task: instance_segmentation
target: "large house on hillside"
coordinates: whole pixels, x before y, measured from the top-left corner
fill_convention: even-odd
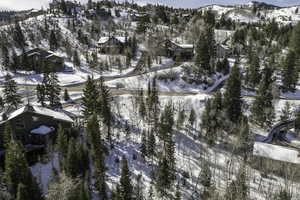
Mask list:
[[[168,39],[167,39],[160,42],[158,44],[158,53],[160,56],[173,57],[171,58],[176,59],[178,58],[185,61],[187,60],[191,60],[194,56],[194,45],[192,44],[180,44],[175,42]]]
[[[64,59],[61,57],[50,51],[45,50],[40,48],[35,48],[30,50],[29,50],[18,56],[18,59],[20,64],[17,69],[29,71],[34,71],[38,73],[40,73],[44,71],[46,66],[48,68],[46,69],[55,72],[60,72],[64,71]]]
[[[59,125],[66,129],[71,128],[74,122],[72,118],[64,112],[60,112],[56,111],[46,108],[38,106],[26,105],[10,113],[4,112],[0,119],[0,136],[3,135],[5,128],[6,123],[10,123],[17,138],[19,140],[24,144],[43,145],[47,144],[49,137],[58,129]],[[2,145],[3,141],[0,140],[0,148]]]
[[[122,54],[126,46],[127,42],[127,41],[126,37],[120,37],[111,36],[107,37],[101,37],[98,42],[98,48],[100,53],[109,54]]]

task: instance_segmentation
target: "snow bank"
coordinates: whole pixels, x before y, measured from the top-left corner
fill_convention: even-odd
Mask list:
[[[254,147],[253,154],[257,156],[268,158],[275,160],[286,162],[294,163],[296,164],[300,164],[300,156],[299,151],[289,148],[281,146],[263,143],[259,142],[255,142],[254,145]]]

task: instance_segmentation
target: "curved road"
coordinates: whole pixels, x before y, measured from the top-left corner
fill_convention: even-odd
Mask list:
[[[263,140],[260,142],[268,143],[272,143],[272,142],[275,137],[279,137],[287,142],[285,138],[284,137],[280,135],[280,131],[284,128],[294,123],[295,120],[288,120],[290,121],[282,122],[281,122],[275,125],[269,132],[268,136]]]

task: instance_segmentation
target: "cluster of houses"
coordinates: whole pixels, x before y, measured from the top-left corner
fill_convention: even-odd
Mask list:
[[[19,70],[35,71],[37,73],[42,73],[46,65],[48,70],[55,72],[71,71],[64,65],[64,58],[58,55],[53,52],[40,48],[34,48],[29,50],[18,56],[20,65],[16,67]],[[163,56],[184,61],[192,60],[194,56],[195,52],[195,48],[194,44],[184,44],[175,42],[169,39],[165,39],[157,42],[157,56]],[[97,44],[97,48],[99,53],[106,54],[123,54],[128,44],[126,37],[112,36],[99,37],[100,38]],[[226,45],[218,44],[216,48],[218,58],[224,57],[229,54],[230,50]],[[26,57],[27,67],[25,68],[22,64],[24,61],[24,57]]]

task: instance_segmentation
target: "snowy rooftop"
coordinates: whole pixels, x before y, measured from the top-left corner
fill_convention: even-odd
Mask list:
[[[47,108],[36,106],[31,106],[33,109],[29,111],[32,112],[33,112],[38,114],[52,117],[55,119],[68,122],[73,123],[73,121],[67,114],[60,112],[52,110]],[[10,120],[18,116],[23,113],[28,111],[28,106],[24,106],[13,112],[9,115],[7,120]]]
[[[114,37],[101,37],[98,42],[98,44],[102,44],[107,42],[108,41],[110,40],[108,39],[114,38],[121,42],[121,43],[125,43],[126,40],[125,37],[116,37],[112,36]]]
[[[30,132],[31,134],[42,135],[46,135],[54,131],[54,128],[53,127],[49,127],[44,125],[41,125],[41,126],[35,129],[34,129]]]
[[[186,49],[190,49],[194,48],[194,45],[192,44],[176,44],[180,47]]]

